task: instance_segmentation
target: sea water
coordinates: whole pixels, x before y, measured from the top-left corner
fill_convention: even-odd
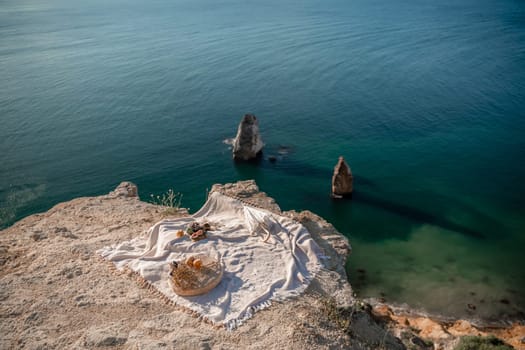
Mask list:
[[[525,180],[525,2],[518,0],[410,0],[404,1],[368,0],[197,0],[90,0],[0,0],[0,226],[4,227],[29,214],[46,210],[55,204],[75,197],[105,194],[123,180],[135,181],[144,200],[173,188],[183,194],[182,204],[194,212],[202,205],[212,184],[252,178],[285,209],[310,209],[327,219],[349,238],[353,248],[347,267],[350,281],[359,297],[379,297],[437,314],[491,321],[524,318],[525,302]],[[266,148],[258,164],[234,164],[226,139],[233,137],[243,113],[257,114]],[[352,201],[336,201],[329,199],[332,169],[341,154],[349,163],[355,176],[355,192]],[[272,154],[278,158],[275,164],[267,160]]]

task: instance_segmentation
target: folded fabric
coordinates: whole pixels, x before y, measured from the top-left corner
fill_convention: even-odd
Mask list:
[[[165,220],[160,221],[150,228],[146,237],[141,237],[116,245],[104,248],[98,251],[102,257],[114,263],[119,271],[127,268],[137,273],[159,292],[176,304],[194,311],[212,323],[225,325],[228,329],[233,329],[252,316],[254,312],[270,305],[272,300],[282,301],[303,292],[321,266],[322,251],[312,238],[306,228],[292,219],[261,209],[253,207],[239,200],[214,191],[200,210],[191,217]],[[220,261],[224,269],[222,281],[213,289],[204,295],[185,297],[175,294],[169,282],[170,262],[184,260],[188,257],[197,254],[205,254]],[[186,235],[177,238],[177,231],[186,229],[191,222],[209,222],[214,230],[208,232],[206,239],[194,242]]]

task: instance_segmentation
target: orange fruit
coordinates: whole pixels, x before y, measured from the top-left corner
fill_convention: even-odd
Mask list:
[[[195,258],[192,256],[190,257],[186,260],[186,262],[187,266],[192,267],[193,267],[194,262]]]
[[[193,267],[197,269],[198,270],[202,267],[203,263],[201,259],[195,259],[193,262]]]

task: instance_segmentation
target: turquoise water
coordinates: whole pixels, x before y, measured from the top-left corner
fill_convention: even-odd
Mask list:
[[[406,303],[433,313],[491,320],[525,317],[525,271],[522,251],[525,241],[525,4],[519,0],[367,1],[250,1],[116,0],[110,1],[0,0],[0,225],[4,227],[29,214],[46,210],[56,203],[76,197],[106,194],[122,180],[137,182],[142,199],[172,188],[183,193],[183,204],[195,212],[202,204],[210,185],[252,178],[285,209],[309,209],[323,216],[350,238],[354,250],[348,264],[349,279],[359,295]],[[234,164],[224,140],[233,136],[243,113],[256,113],[267,149],[260,164]],[[351,202],[335,202],[329,199],[331,172],[340,154],[346,157],[354,173],[356,192]],[[265,158],[278,153],[280,145],[290,148],[274,165]]]

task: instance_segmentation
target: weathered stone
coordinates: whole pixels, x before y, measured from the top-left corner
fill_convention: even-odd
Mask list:
[[[111,192],[109,194],[110,197],[138,197],[138,189],[136,185],[131,182],[125,181],[126,182],[122,182]]]
[[[419,335],[424,338],[429,339],[435,339],[437,340],[450,338],[451,334],[446,331],[441,324],[435,321],[425,317],[418,317],[410,320],[410,325],[415,328],[419,330]]]
[[[350,169],[348,165],[342,156],[340,156],[338,162],[334,168],[334,171],[332,179],[332,196],[335,198],[351,197],[353,190],[353,177]]]
[[[458,320],[447,329],[447,332],[453,335],[458,337],[466,335],[473,335],[480,336],[483,334],[477,330],[471,323],[466,320]]]
[[[239,125],[236,137],[233,144],[233,158],[237,160],[249,160],[257,158],[261,151],[264,145],[261,138],[259,131],[258,121],[255,115],[251,114],[245,114]]]
[[[387,331],[374,321],[372,317],[368,312],[358,311],[352,314],[351,319],[352,331],[358,340],[371,345],[371,348],[378,349],[406,350],[406,348],[400,340]]]
[[[101,327],[95,326],[88,330],[86,336],[85,345],[91,347],[108,347],[117,346],[123,344],[128,340],[124,332],[117,328],[113,325],[109,325],[111,326]]]
[[[279,214],[282,212],[280,208],[273,198],[269,197],[265,192],[260,191],[254,180],[246,180],[244,181],[239,181],[235,183],[218,184],[214,184],[211,189],[210,192],[216,191],[234,197],[240,198],[249,203],[255,206],[261,207]]]

